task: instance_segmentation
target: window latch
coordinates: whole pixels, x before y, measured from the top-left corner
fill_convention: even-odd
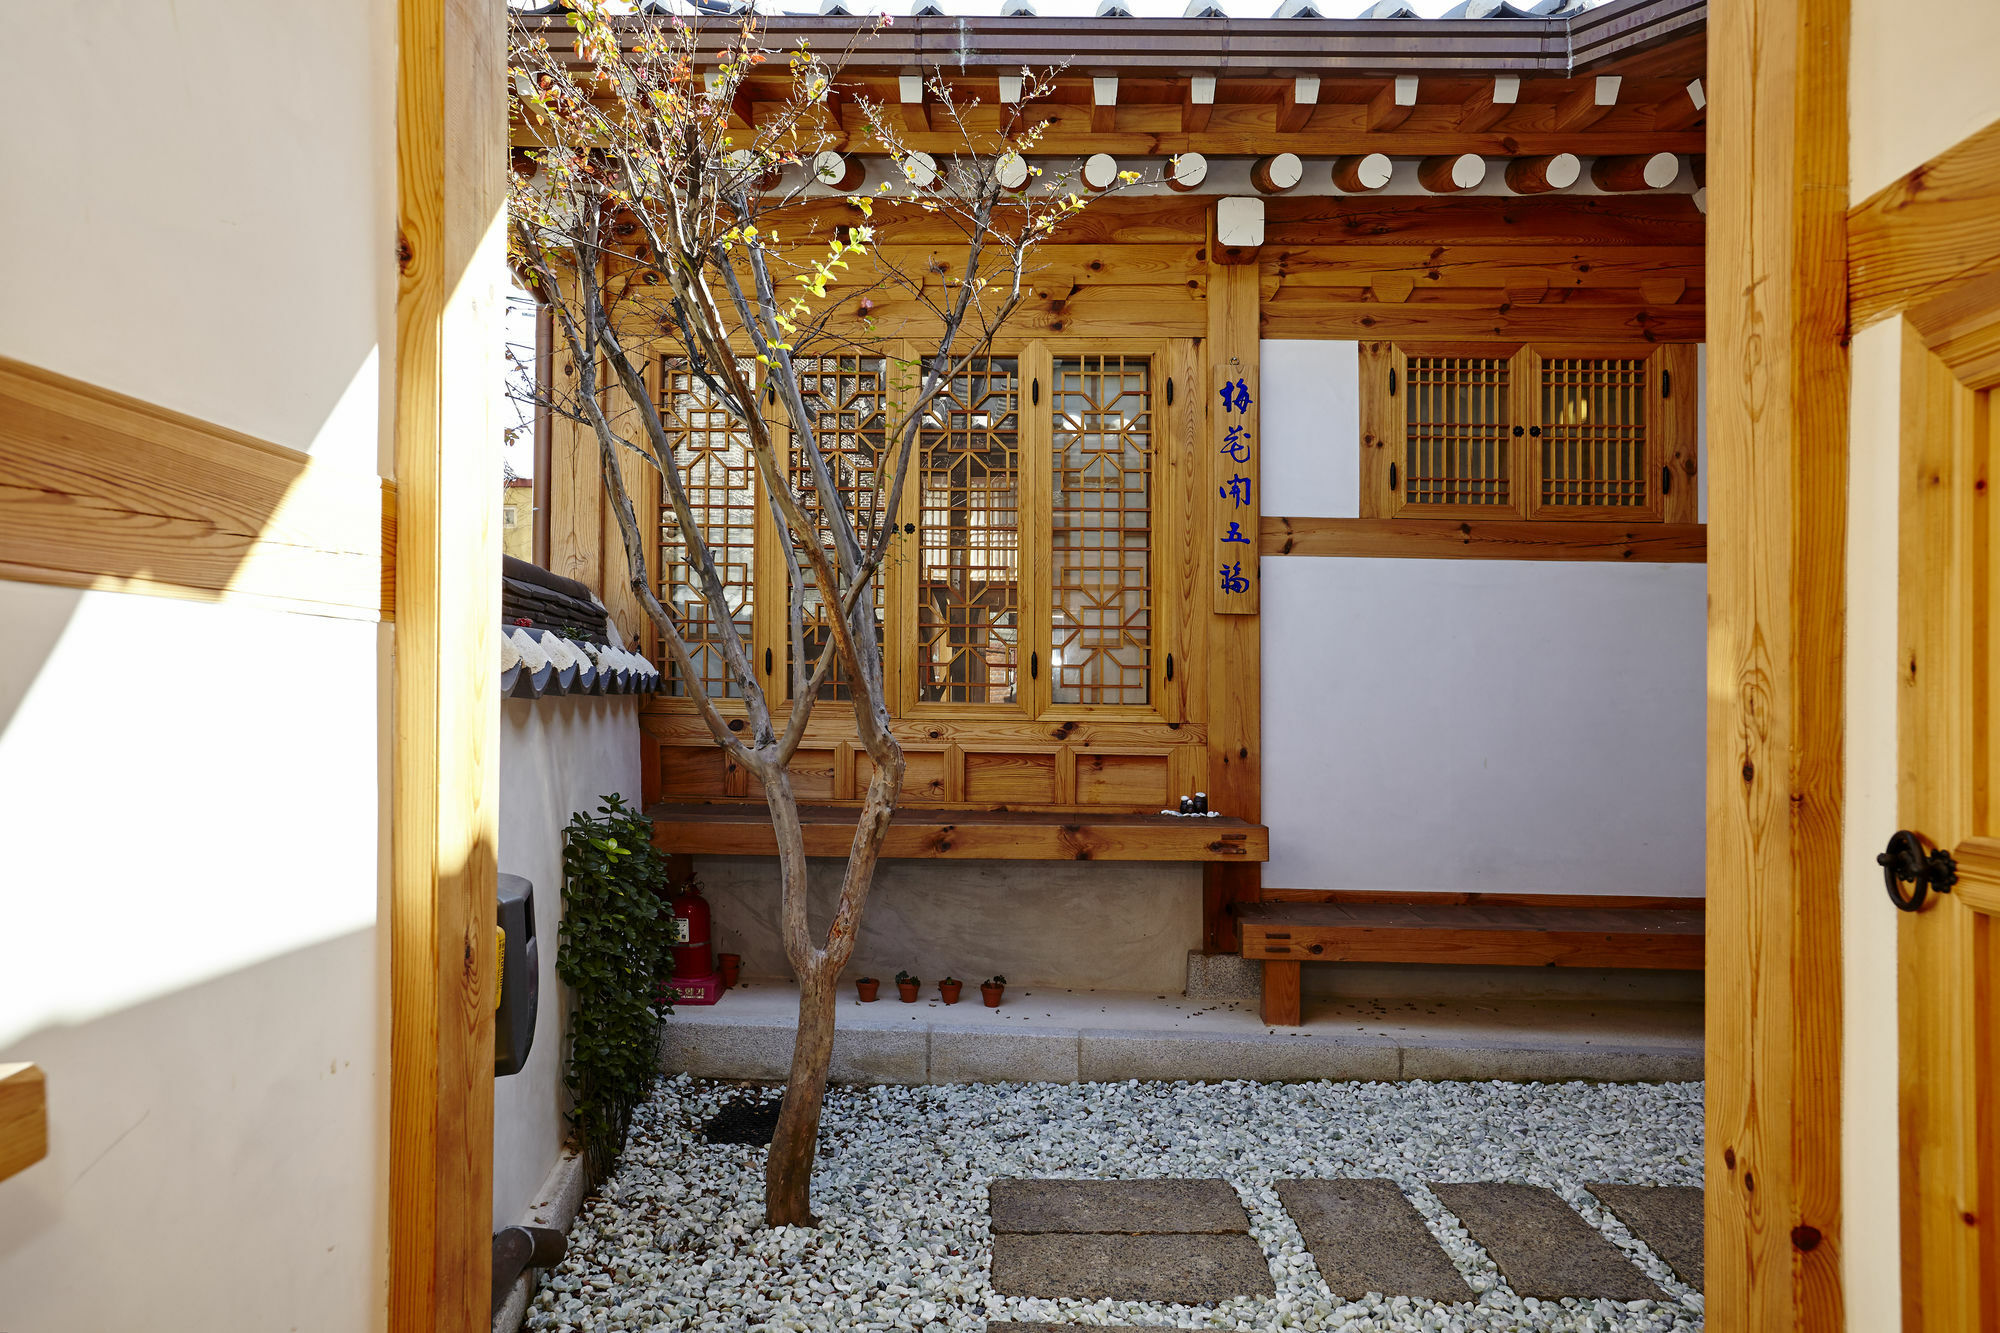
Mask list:
[[[1526,432],[1524,426],[1516,425],[1512,427],[1512,435],[1517,438],[1522,437]]]
[[[1039,401],[1039,381],[1037,377],[1031,380],[1031,404],[1038,405]]]
[[[772,674],[774,663],[773,650],[768,646],[765,655],[765,667],[767,675]]]
[[[1398,468],[1395,462],[1391,461],[1389,465],[1388,484],[1391,491],[1397,490],[1398,486]]]
[[[1540,426],[1529,426],[1528,431],[1529,437],[1538,438],[1542,435],[1542,430]]]
[[[1663,399],[1670,397],[1671,385],[1671,371],[1663,368],[1660,373],[1661,395]]]
[[[1391,367],[1388,374],[1389,392],[1390,396],[1395,396],[1397,389],[1397,372],[1395,368]]]
[[[1038,652],[1031,652],[1030,669],[1031,679],[1038,679],[1039,663]]]
[[[1165,679],[1169,682],[1173,681],[1174,673],[1174,662],[1173,655],[1170,653],[1166,655],[1165,664]]]
[[[1167,405],[1171,407],[1174,402],[1174,380],[1170,377],[1166,379],[1165,392]]]
[[[1672,477],[1671,466],[1663,465],[1661,471],[1661,494],[1665,495],[1671,493]]]

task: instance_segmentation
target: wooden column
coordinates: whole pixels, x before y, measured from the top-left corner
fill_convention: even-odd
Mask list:
[[[1716,0],[1709,17],[1711,192],[1707,226],[1711,289],[1722,294],[1710,309],[1710,453],[1706,1225],[1707,1323],[1717,1333],[1776,1333],[1844,1327],[1840,1248],[1841,882],[1843,667],[1848,410],[1843,212],[1847,194],[1847,0]]]
[[[491,418],[502,321],[504,172],[507,168],[504,10],[491,0],[400,0],[398,15],[397,158],[399,217],[395,427],[398,520],[393,739],[388,1329],[393,1333],[472,1333],[489,1328],[493,1127],[493,1026],[498,718],[496,637],[499,615],[498,436]]]
[[[1221,570],[1216,566],[1200,571],[1209,582],[1210,595],[1196,598],[1196,605],[1213,607],[1208,616],[1209,757],[1207,790],[1211,809],[1261,823],[1260,748],[1260,649],[1256,558],[1253,546],[1244,550],[1240,567],[1252,580],[1246,595],[1220,596]],[[1256,263],[1224,264],[1216,261],[1212,244],[1208,278],[1207,386],[1198,423],[1197,450],[1210,458],[1209,505],[1198,512],[1212,523],[1226,523],[1221,492],[1231,477],[1248,473],[1253,487],[1260,484],[1254,462],[1242,466],[1221,451],[1224,418],[1218,391],[1224,379],[1244,381],[1251,399],[1249,427],[1257,430],[1256,401],[1263,395],[1259,375],[1259,270]],[[1231,903],[1257,900],[1262,889],[1260,864],[1207,863],[1204,874],[1204,949],[1209,952],[1234,952],[1238,945]],[[1219,528],[1201,537],[1202,550],[1217,551]]]

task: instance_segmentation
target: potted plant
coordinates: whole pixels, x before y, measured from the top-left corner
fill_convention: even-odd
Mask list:
[[[872,977],[860,977],[856,981],[859,1002],[874,1002],[877,998],[879,986],[879,979]]]
[[[1000,1007],[1006,981],[1004,977],[996,975],[981,984],[980,990],[986,1007],[995,1008]]]
[[[906,971],[899,971],[895,979],[900,999],[906,1003],[915,1003],[918,998],[918,993],[921,983],[919,979]]]
[[[956,978],[948,977],[939,983],[940,997],[946,1005],[956,1004],[960,998],[962,987],[962,982]]]

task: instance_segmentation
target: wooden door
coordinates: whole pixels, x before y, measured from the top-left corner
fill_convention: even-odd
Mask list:
[[[1948,1333],[2000,1331],[2000,1008],[2000,742],[1995,686],[2000,683],[2000,541],[1988,481],[1994,476],[1993,399],[2000,372],[1992,351],[2000,324],[2000,291],[1989,299],[1971,291],[1910,313],[1904,324],[1900,514],[1899,620],[1903,693],[1899,706],[1899,813],[1906,842],[1885,870],[1885,883],[1899,898],[1899,997],[1904,1329]]]

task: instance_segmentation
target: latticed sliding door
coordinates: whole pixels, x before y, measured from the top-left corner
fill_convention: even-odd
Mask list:
[[[1516,507],[1514,451],[1510,431],[1515,415],[1511,399],[1513,371],[1507,356],[1410,355],[1406,359],[1402,387],[1404,435],[1399,457],[1391,462],[1391,485],[1400,509],[1447,517],[1459,512],[1486,513]]]
[[[667,358],[663,368],[663,409],[697,533],[685,533],[668,489],[663,485],[660,512],[658,587],[660,597],[677,621],[695,666],[700,687],[714,698],[740,698],[743,691],[726,666],[723,624],[733,624],[747,661],[752,653],[752,611],[755,589],[758,494],[754,461],[745,432],[723,402],[722,396],[681,358]],[[721,613],[714,607],[688,561],[690,541],[706,541],[720,583]],[[677,665],[668,664],[668,692],[679,697],[690,695],[690,684]],[[738,362],[744,377],[755,379],[753,362]]]
[[[798,359],[800,385],[813,434],[831,484],[838,493],[864,552],[883,523],[887,492],[883,458],[889,424],[889,364],[884,358],[846,355]],[[827,611],[801,555],[804,631],[801,643],[787,643],[786,660],[796,665],[801,649],[808,677],[832,641]],[[832,526],[801,437],[796,432],[789,462],[790,475],[818,529],[827,557],[838,563]],[[818,691],[822,700],[851,698],[843,667],[836,665]],[[882,634],[885,582],[879,578],[874,589],[878,643]],[[888,654],[884,666],[893,668],[893,654]]]
[[[1053,365],[1051,450],[1049,648],[1053,705],[1105,705],[1144,708],[1152,702],[1154,425],[1151,358],[1145,354],[1056,358]]]
[[[1550,355],[1539,358],[1539,448],[1529,450],[1538,466],[1535,512],[1557,517],[1610,517],[1649,513],[1657,508],[1659,479],[1648,399],[1656,396],[1650,357],[1595,357]]]
[[[918,495],[914,691],[918,703],[1018,705],[1022,598],[1021,494],[1022,490],[1021,379],[1017,357],[975,360],[954,377],[929,407],[921,426]]]

